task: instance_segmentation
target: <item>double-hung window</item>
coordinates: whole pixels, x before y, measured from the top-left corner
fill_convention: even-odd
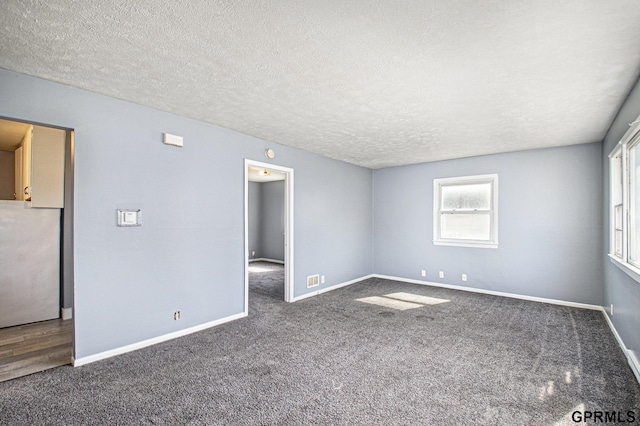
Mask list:
[[[434,233],[433,243],[437,245],[445,245],[496,248],[498,244],[498,178],[497,174],[487,175],[450,178],[434,179],[434,221],[433,225]]]
[[[629,275],[640,282],[640,116],[609,155],[610,183],[610,257],[614,263]]]

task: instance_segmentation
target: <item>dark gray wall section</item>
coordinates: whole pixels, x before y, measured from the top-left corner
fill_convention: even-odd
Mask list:
[[[261,234],[261,257],[274,260],[284,261],[284,203],[285,199],[284,186],[284,181],[270,182],[262,183]]]
[[[602,223],[601,208],[601,143],[520,152],[376,170],[374,174],[374,272],[381,274],[518,294],[600,305],[603,300],[601,256]],[[488,174],[499,174],[499,249],[433,246],[433,178],[439,178]],[[445,271],[445,279],[438,279],[438,271]],[[421,269],[427,269],[427,278],[420,276]],[[468,275],[468,282],[460,281],[463,273]]]
[[[306,276],[318,273],[328,277],[322,288],[369,275],[372,270],[372,182],[370,170],[241,134],[232,131],[97,94],[0,69],[0,116],[60,126],[75,129],[75,201],[74,205],[75,275],[74,309],[75,357],[80,358],[240,313],[244,308],[244,158],[265,161],[264,150],[268,147],[275,148],[276,158],[272,163],[295,169],[294,292],[296,296],[307,293]],[[137,228],[120,228],[115,225],[117,208],[141,208],[144,226]],[[184,148],[179,148],[162,144],[162,132],[184,136]],[[173,311],[180,309],[183,317],[178,321],[173,321]]]
[[[248,243],[249,247],[248,250],[249,260],[262,257],[261,252],[261,221],[262,199],[262,184],[257,182],[248,182]]]
[[[73,140],[71,136],[71,132],[67,132],[67,140],[65,150],[65,180],[64,209],[62,210],[63,230],[63,244],[62,263],[63,267],[62,278],[63,282],[62,301],[62,307],[70,309],[73,305],[73,282],[74,278],[73,257],[73,224],[74,184],[73,177],[74,173],[73,152]]]
[[[628,97],[609,130],[604,140],[602,158],[605,179],[603,187],[605,195],[603,204],[605,237],[601,257],[604,261],[605,307],[614,304],[614,315],[610,317],[627,348],[638,353],[640,349],[640,284],[629,277],[617,267],[611,263],[607,255],[609,250],[609,174],[608,155],[629,128],[628,124],[633,122],[640,114],[640,83],[637,83]]]

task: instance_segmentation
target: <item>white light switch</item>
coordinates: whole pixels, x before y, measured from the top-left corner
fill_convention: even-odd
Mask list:
[[[118,226],[141,226],[141,210],[123,210],[117,209],[118,217]]]

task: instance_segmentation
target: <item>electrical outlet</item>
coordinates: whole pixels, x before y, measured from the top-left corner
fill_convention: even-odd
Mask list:
[[[180,318],[180,311],[175,311],[174,314],[174,320],[179,320]]]
[[[323,274],[321,277],[321,283],[324,284],[325,282],[325,277]]]
[[[255,251],[252,251],[251,253],[252,257],[255,256]]]
[[[612,303],[610,307],[610,313],[612,317],[614,314],[614,306]]]
[[[442,278],[440,279],[444,278],[444,273],[443,271],[439,271],[439,278]]]
[[[467,274],[462,274],[461,278],[463,282],[466,282],[467,280]]]
[[[422,270],[421,272],[421,276],[424,277],[426,277],[426,270]]]

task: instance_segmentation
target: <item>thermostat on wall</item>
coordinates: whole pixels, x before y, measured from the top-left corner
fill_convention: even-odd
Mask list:
[[[117,209],[118,217],[118,226],[141,226],[141,209],[135,210],[125,210]]]

